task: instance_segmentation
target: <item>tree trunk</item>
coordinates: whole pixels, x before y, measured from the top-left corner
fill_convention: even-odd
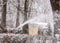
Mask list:
[[[18,4],[17,13],[16,25],[16,27],[19,26],[19,14],[20,4],[20,0],[18,0]]]
[[[28,0],[25,0],[24,11],[24,23],[27,19],[28,7],[29,3]],[[23,27],[23,31],[24,33],[28,33],[28,24],[24,26]]]
[[[2,12],[2,22],[1,23],[3,27],[6,28],[6,7],[7,7],[7,0],[3,0],[3,3],[4,5],[3,5],[3,9],[2,10],[4,11]],[[4,3],[5,3],[5,4]]]

